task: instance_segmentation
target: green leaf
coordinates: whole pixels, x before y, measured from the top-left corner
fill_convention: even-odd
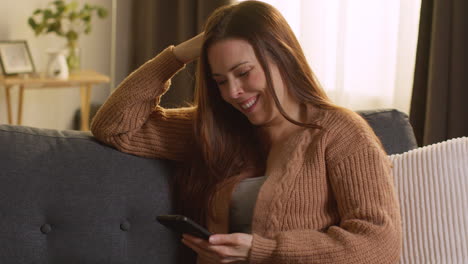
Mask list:
[[[57,9],[58,13],[61,14],[66,11],[66,9],[64,5],[60,6],[58,6]]]
[[[84,16],[82,19],[84,20],[82,21],[89,22],[91,21],[91,16],[89,15]]]
[[[97,13],[98,11],[98,15],[100,18],[104,18],[107,17],[108,13],[106,9],[101,7],[102,8],[98,8]]]
[[[78,6],[78,2],[74,0],[75,1],[70,2],[67,6],[67,9],[70,10],[76,10]]]
[[[55,31],[53,24],[51,24],[47,29],[46,33],[49,33]]]
[[[32,17],[28,19],[28,23],[33,30],[35,30],[37,27],[38,26],[34,19]]]
[[[53,18],[53,14],[51,10],[48,9],[44,11],[44,18],[46,19]]]
[[[73,41],[78,39],[78,35],[75,31],[71,30],[68,33],[67,31],[66,38],[69,40]]]
[[[91,14],[92,14],[90,10],[82,10],[82,14],[81,12],[82,18],[89,16],[91,16]]]
[[[61,22],[62,21],[58,20],[54,23],[55,31],[58,33],[61,29]]]
[[[68,17],[71,22],[72,22],[78,18],[78,13],[74,12],[72,12],[68,15],[70,16]]]
[[[58,1],[54,1],[53,4],[55,4],[57,6],[64,6],[64,4],[65,6],[64,1],[60,0],[56,0]]]
[[[56,23],[58,23],[57,29],[56,27],[55,33],[59,36],[65,37],[65,36],[62,29],[60,21]]]
[[[37,9],[36,9],[33,14],[34,15],[40,14],[42,11],[43,10]]]
[[[35,30],[36,36],[41,34],[44,29],[45,29],[45,25],[44,24],[40,24]]]

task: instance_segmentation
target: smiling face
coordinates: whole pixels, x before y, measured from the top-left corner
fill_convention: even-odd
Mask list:
[[[286,121],[277,108],[267,86],[266,76],[256,56],[252,46],[246,40],[236,39],[226,39],[214,43],[208,49],[208,60],[212,73],[212,77],[217,84],[221,95],[224,100],[245,115],[251,123],[258,126],[271,125]],[[282,79],[277,66],[269,60],[268,64],[270,68],[273,86],[280,103],[284,110],[289,113],[297,108],[298,104],[289,94]]]

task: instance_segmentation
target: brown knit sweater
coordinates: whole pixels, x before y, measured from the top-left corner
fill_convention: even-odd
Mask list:
[[[274,152],[279,154],[269,156],[266,171],[267,179],[260,190],[254,212],[252,227],[253,243],[249,258],[250,263],[393,263],[399,261],[402,239],[399,208],[389,161],[373,131],[359,115],[345,109],[323,110],[310,108],[308,119],[320,125],[323,129],[302,129],[277,146]],[[184,67],[174,56],[170,47],[135,71],[125,79],[98,112],[90,128],[97,139],[124,152],[146,157],[179,160],[184,159],[185,147],[192,137],[191,125],[194,108],[164,109],[157,105],[160,98],[169,87],[171,77]],[[215,203],[216,219],[207,223],[209,230],[215,233],[226,233],[228,229],[228,206],[235,183],[233,182],[217,192]],[[206,263],[200,259],[198,263]]]

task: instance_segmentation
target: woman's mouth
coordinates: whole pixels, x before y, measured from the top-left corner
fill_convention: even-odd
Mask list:
[[[256,104],[258,99],[258,95],[247,100],[241,104],[240,105],[241,108],[246,112],[251,112]]]

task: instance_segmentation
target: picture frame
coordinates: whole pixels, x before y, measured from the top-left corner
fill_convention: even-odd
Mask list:
[[[2,67],[4,75],[11,75],[27,73],[35,73],[35,68],[30,51],[28,44],[26,40],[17,40],[13,41],[0,41],[0,63]]]

